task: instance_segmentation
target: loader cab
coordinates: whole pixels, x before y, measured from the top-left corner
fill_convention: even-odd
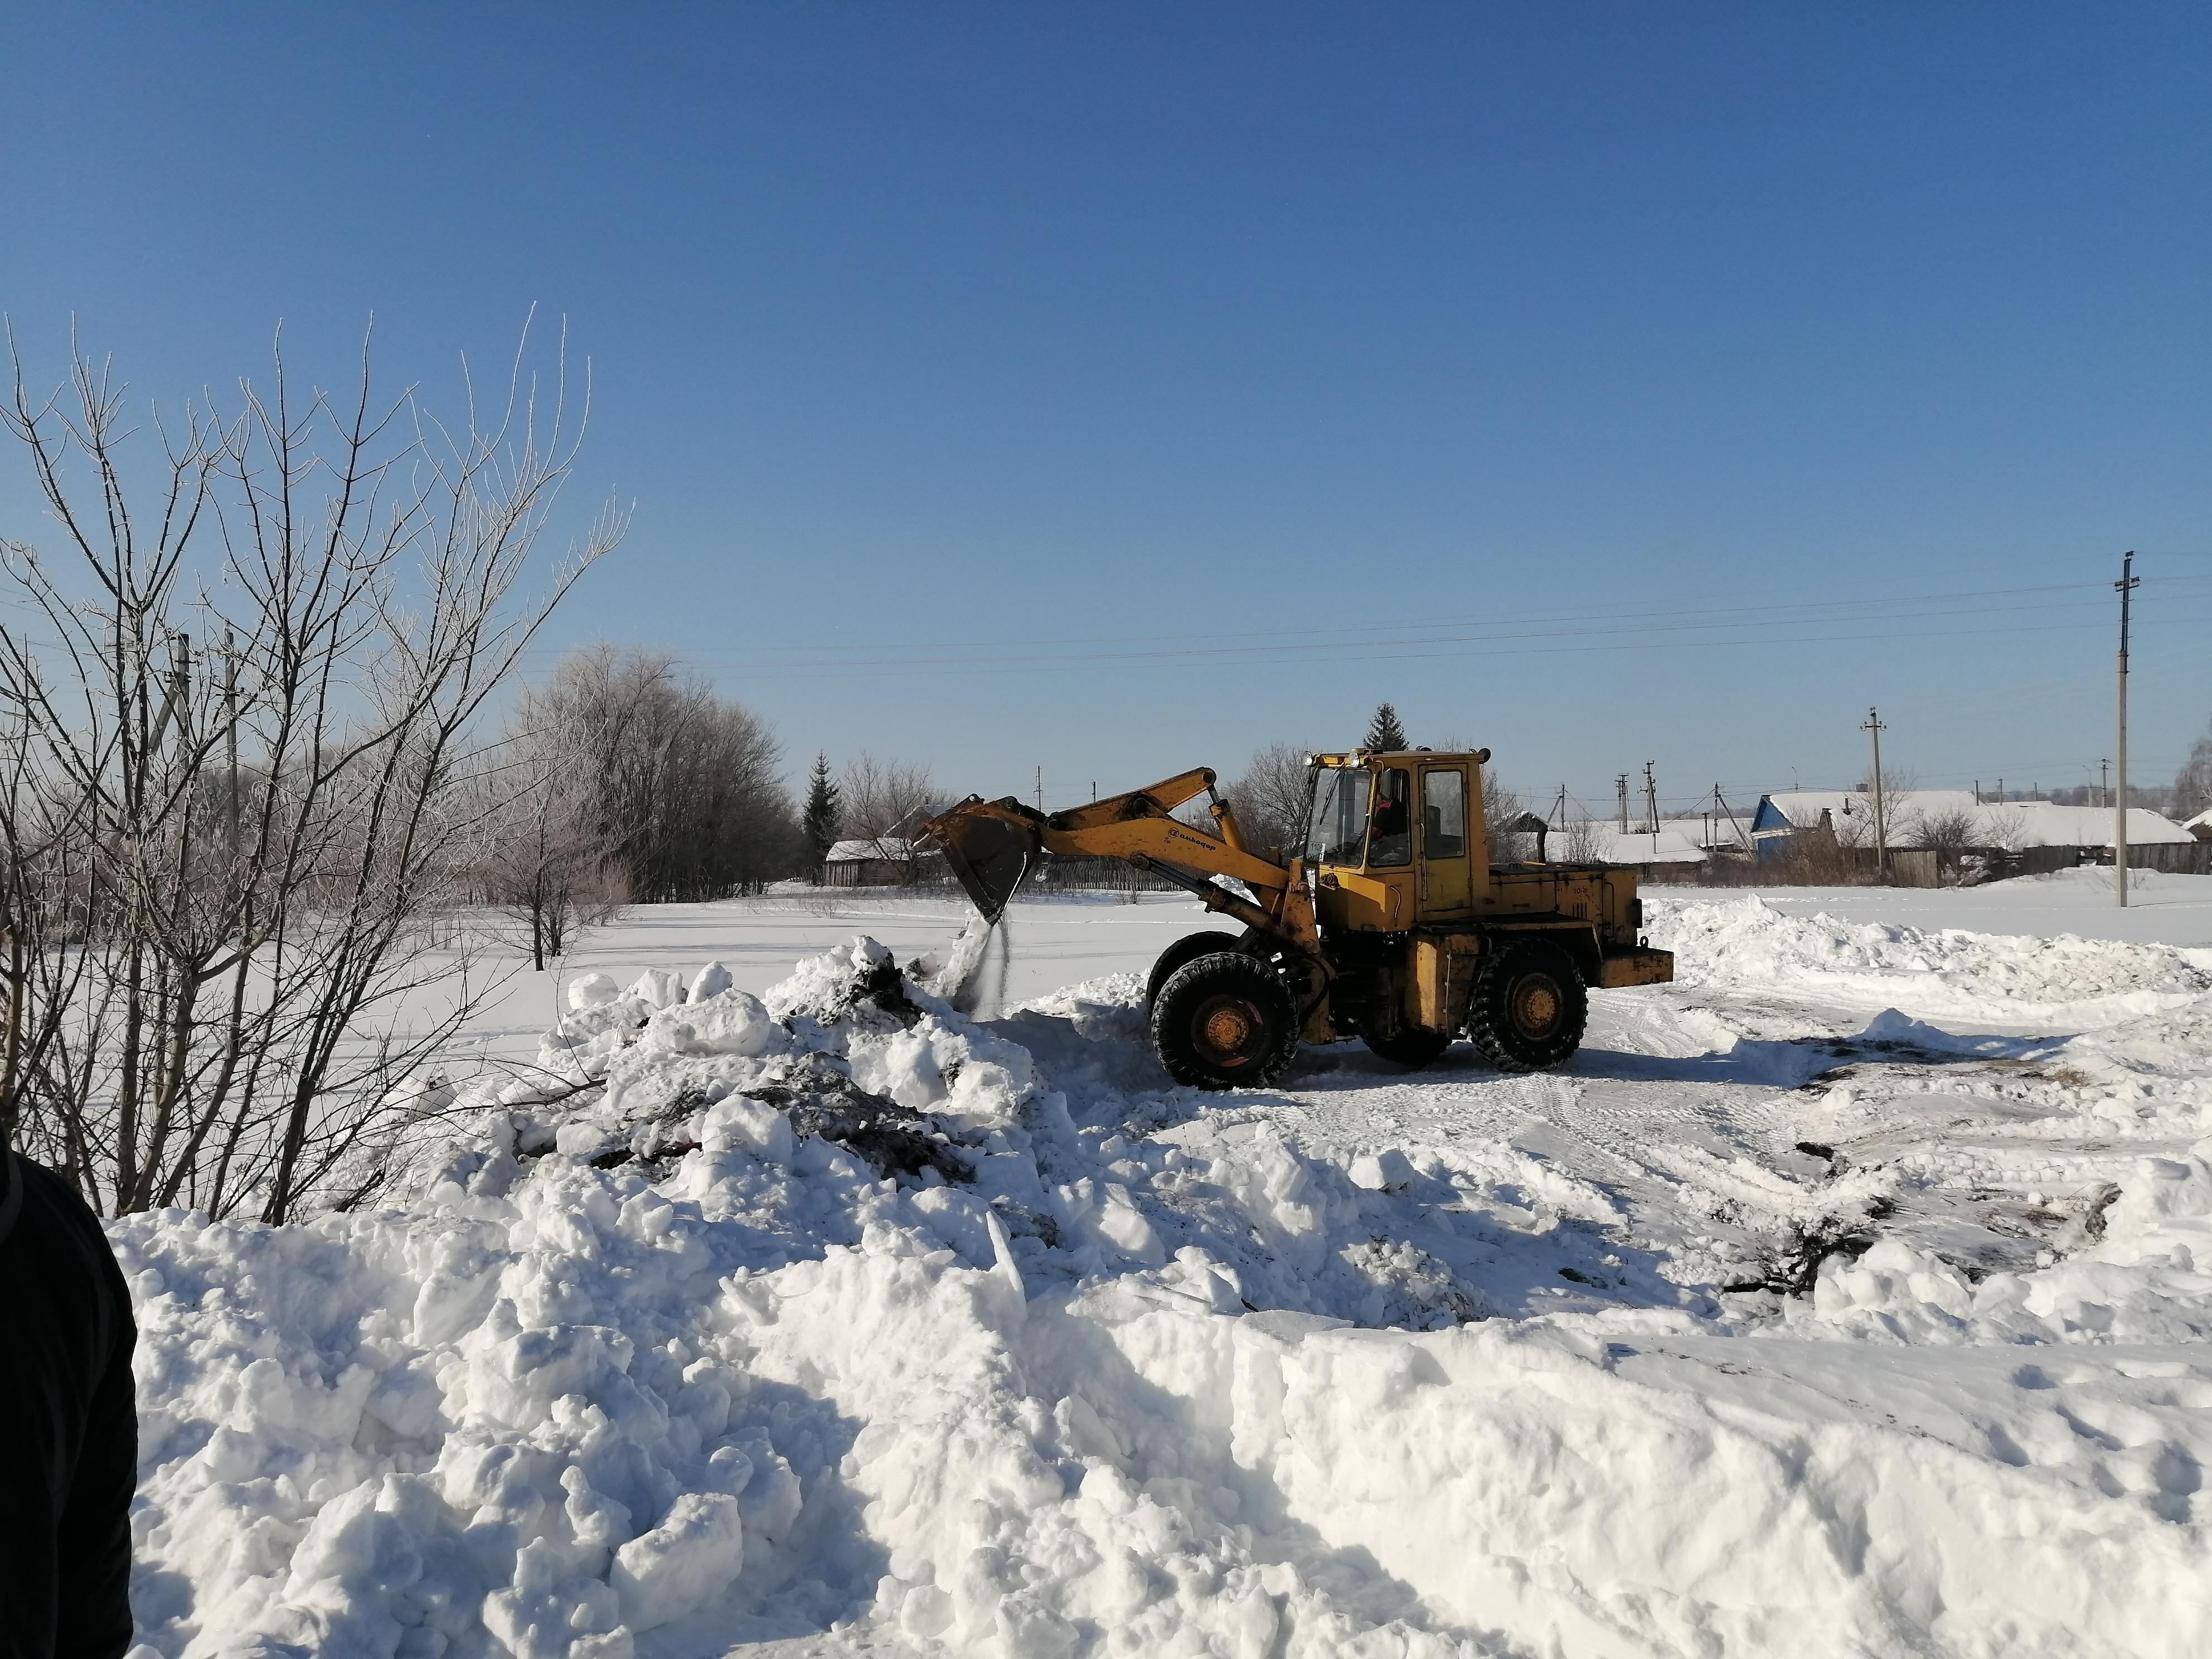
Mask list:
[[[1480,765],[1489,758],[1486,750],[1444,755],[1420,750],[1384,754],[1316,755],[1311,757],[1311,802],[1304,857],[1314,874],[1316,919],[1326,930],[1355,933],[1391,933],[1468,916],[1489,893],[1490,879],[1480,803]]]

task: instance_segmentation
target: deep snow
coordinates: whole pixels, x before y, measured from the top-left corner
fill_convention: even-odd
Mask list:
[[[955,912],[883,907],[869,933],[770,980],[733,949],[704,969],[567,976],[568,1013],[517,1074],[467,1082],[385,1211],[278,1230],[169,1212],[110,1224],[142,1309],[141,1636],[160,1654],[2197,1654],[2212,1644],[2202,1478],[2212,1429],[2212,962],[2186,945],[1969,933],[1795,914],[1766,898],[1654,894],[1651,933],[1680,954],[1677,985],[1595,996],[1589,1045],[1561,1073],[1501,1078],[1459,1048],[1431,1073],[1405,1074],[1352,1045],[1306,1052],[1281,1091],[1208,1097],[1170,1086],[1141,1043],[1141,966],[1194,918],[1181,905],[1017,907],[1016,940],[1097,973],[1052,989],[1017,955],[1003,1018],[975,1021],[906,981],[896,964],[957,927]]]

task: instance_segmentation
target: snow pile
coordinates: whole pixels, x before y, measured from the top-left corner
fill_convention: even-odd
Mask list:
[[[416,1174],[404,1206],[276,1229],[167,1212],[110,1227],[141,1308],[143,1482],[137,1513],[141,1638],[162,1655],[710,1656],[748,1641],[814,1636],[825,1651],[1253,1656],[1938,1652],[2197,1653],[2212,1640],[2196,1473],[2212,1454],[2212,1383],[2191,1353],[2212,1303],[2212,1171],[2199,1155],[2148,1167],[2101,1212],[2102,1236],[2048,1270],[1967,1282],[1936,1258],[1881,1246],[1825,1264],[1809,1302],[1759,1301],[1735,1317],[1624,1239],[1620,1206],[1516,1152],[1480,1176],[1420,1148],[1320,1158],[1290,1133],[1168,1085],[1141,1046],[1142,985],[1129,975],[1065,992],[991,1027],[960,1015],[863,939],[754,999],[715,975],[578,983],[539,1057],[550,1073],[601,1080],[550,1105],[489,1097]]]
[[[2173,947],[2059,935],[2054,938],[2017,937],[1843,921],[1826,914],[1792,917],[1752,894],[1729,903],[1653,901],[1647,931],[1653,944],[1676,952],[1676,980],[1687,985],[1894,1003],[1907,999],[1926,1012],[1996,1018],[2090,1017],[2103,1024],[2180,1005],[2212,991],[2212,975]]]

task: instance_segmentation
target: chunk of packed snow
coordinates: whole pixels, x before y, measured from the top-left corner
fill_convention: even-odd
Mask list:
[[[678,1054],[724,1054],[754,1057],[783,1046],[785,1035],[758,999],[737,989],[726,989],[712,997],[664,1006],[649,1018],[639,1042],[648,1051]]]
[[[656,1010],[678,1004],[685,999],[684,983],[681,976],[672,969],[647,969],[634,982],[628,994]]]
[[[718,960],[708,962],[693,981],[687,999],[693,1003],[706,1002],[731,989],[734,983],[733,976],[724,963]]]
[[[610,1581],[618,1595],[623,1618],[633,1630],[649,1629],[688,1615],[730,1586],[744,1563],[743,1528],[736,1498],[722,1492],[690,1492],[678,1498],[659,1525],[623,1544],[615,1553]]]
[[[578,1011],[599,1007],[614,1001],[622,994],[615,981],[603,972],[588,972],[570,981],[566,994],[570,1009]]]

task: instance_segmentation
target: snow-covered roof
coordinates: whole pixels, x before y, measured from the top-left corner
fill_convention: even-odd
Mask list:
[[[2115,813],[2111,807],[2064,806],[2045,802],[2009,803],[1991,811],[2021,812],[2026,819],[2027,837],[2012,844],[2019,846],[2111,846]],[[2195,839],[2185,827],[2149,809],[2129,808],[2126,817],[2128,840],[2131,846],[2185,842]]]
[[[2200,837],[2212,836],[2212,807],[2184,822],[2183,827]]]
[[[1701,823],[1676,821],[1662,823],[1656,836],[1640,829],[1622,832],[1615,822],[1599,820],[1555,827],[1548,832],[1546,852],[1554,860],[1565,860],[1571,842],[1584,839],[1591,849],[1588,856],[1597,861],[1612,864],[1704,863],[1709,855],[1698,839]]]
[[[836,842],[826,854],[826,861],[837,862],[877,860],[910,860],[916,855],[915,844],[908,840],[888,837],[880,839],[850,839]]]
[[[1872,793],[1850,791],[1806,791],[1772,793],[1764,797],[1793,829],[1817,828],[1823,810],[1831,815],[1831,823],[1842,830],[1849,820],[1863,819],[1871,824],[1875,804]],[[1972,813],[1983,810],[1972,792],[1961,790],[1887,791],[1884,801],[1885,813],[1893,823],[1960,811]]]
[[[1970,790],[1913,790],[1887,793],[1883,805],[1893,847],[1911,845],[1917,827],[1935,818],[1960,813],[1971,815],[1975,827],[1967,839],[1970,845],[2012,850],[2049,846],[2104,847],[2112,844],[2113,812],[2111,808],[2062,805],[2045,801],[1978,802]],[[1841,840],[1871,844],[1874,804],[1870,793],[1826,791],[1774,793],[1764,798],[1790,829],[1816,828],[1825,810]],[[2179,842],[2194,839],[2186,828],[2147,809],[2130,808],[2126,817],[2130,845]],[[1758,831],[1759,836],[1784,832],[1783,825],[1771,825]]]

